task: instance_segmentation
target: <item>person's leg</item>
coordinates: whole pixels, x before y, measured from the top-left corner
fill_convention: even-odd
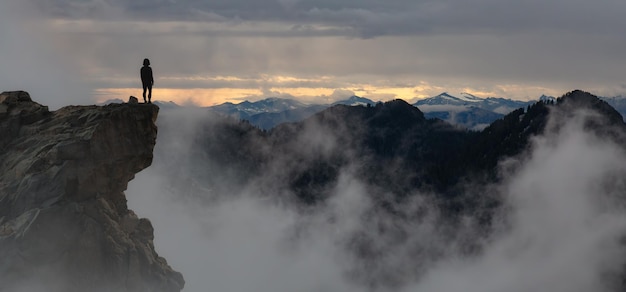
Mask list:
[[[144,103],[148,102],[146,100],[146,91],[148,87],[149,86],[143,85],[143,95]]]
[[[152,86],[148,86],[148,103],[152,103],[151,102]]]

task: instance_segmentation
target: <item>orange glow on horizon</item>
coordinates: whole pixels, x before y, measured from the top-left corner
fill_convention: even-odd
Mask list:
[[[271,97],[284,97],[293,98],[306,103],[315,104],[329,103],[348,98],[352,94],[370,99],[374,101],[386,101],[394,99],[402,99],[410,103],[416,102],[418,100],[434,96],[447,90],[441,87],[423,83],[416,86],[399,87],[385,86],[378,86],[367,84],[351,84],[347,87],[341,88],[309,87],[273,87],[264,89],[258,88],[193,88],[189,89],[169,88],[153,88],[153,101],[174,102],[180,105],[213,106],[227,102],[239,103],[245,100],[255,101]],[[94,90],[94,98],[98,103],[113,99],[120,99],[127,102],[129,96],[135,96],[142,102],[142,88],[102,88]],[[458,88],[459,92],[467,92],[481,97],[498,96],[498,90],[478,90],[466,87]],[[507,89],[516,89],[516,87],[509,85]]]
[[[210,106],[220,104],[226,102],[232,102],[237,103],[241,101],[242,97],[251,96],[257,96],[262,94],[262,91],[255,89],[233,89],[229,88],[209,89],[202,88],[192,89],[153,88],[152,96],[152,100],[166,102],[172,101],[180,105],[186,105],[191,104],[199,106]],[[127,101],[130,96],[135,96],[141,101],[143,100],[142,93],[142,89],[138,88],[112,88],[110,89],[97,89],[94,93],[97,102],[103,102],[112,99],[120,99]]]
[[[152,96],[153,101],[161,101],[165,102],[172,101],[178,104],[183,105],[193,104],[199,106],[211,106],[228,102],[238,103],[247,99],[254,101],[270,97],[281,96],[292,96],[297,99],[307,103],[317,104],[322,103],[330,103],[342,99],[349,98],[348,94],[344,96],[333,95],[337,89],[329,88],[313,88],[299,87],[295,88],[281,87],[274,87],[269,89],[269,94],[260,89],[226,88],[209,89],[205,88],[186,89],[164,88],[154,88]],[[371,86],[361,86],[358,88],[351,88],[339,89],[352,92],[356,95],[378,101],[385,101],[398,98],[409,101],[417,98],[428,97],[417,93],[420,91],[416,88],[378,88]],[[142,90],[139,88],[109,88],[105,89],[97,89],[93,92],[97,103],[113,99],[119,99],[127,101],[129,96],[135,96],[142,102]]]

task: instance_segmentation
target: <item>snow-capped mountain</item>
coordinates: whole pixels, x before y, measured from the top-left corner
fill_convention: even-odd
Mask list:
[[[369,99],[357,96],[352,96],[347,99],[335,102],[330,105],[326,104],[315,104],[302,106],[286,110],[273,112],[269,111],[256,114],[249,117],[248,119],[252,124],[264,129],[270,129],[281,123],[290,122],[297,122],[305,119],[316,113],[321,111],[331,106],[341,104],[351,106],[360,106],[375,105],[375,102]]]
[[[307,107],[308,105],[298,101],[290,99],[278,98],[269,98],[254,102],[246,101],[236,104],[228,102],[218,105],[209,107],[209,110],[225,114],[243,119],[249,119],[251,116],[262,113],[275,113],[303,108]]]
[[[541,95],[539,99],[541,101],[545,101],[554,102],[558,99],[556,97],[544,95]]]
[[[525,102],[502,98],[481,98],[468,93],[462,93],[453,95],[445,92],[436,96],[418,101],[414,105],[422,111],[427,118],[438,118],[463,127],[478,130],[517,108],[524,107],[534,102]],[[329,104],[318,104],[308,105],[295,100],[278,98],[270,98],[255,102],[245,101],[238,104],[226,103],[208,108],[211,110],[249,121],[254,125],[264,129],[270,129],[281,123],[288,122],[296,122],[304,119],[328,107],[336,105],[365,106],[369,105],[373,106],[377,103],[367,98],[356,96],[352,96],[346,99]]]
[[[537,101],[521,101],[503,98],[490,97],[488,98],[481,98],[468,93],[461,93],[457,95],[452,95],[446,92],[444,92],[436,96],[420,100],[413,105],[417,107],[423,112],[427,118],[438,118],[454,124],[469,128],[478,130],[506,114],[516,109],[524,107]],[[541,96],[547,99],[547,96]]]
[[[452,94],[444,92],[436,96],[421,100],[413,104],[423,112],[426,118],[438,118],[453,124],[472,129],[478,130],[514,110],[531,104],[537,101],[520,101],[497,97],[481,98],[468,93]],[[247,100],[237,104],[229,102],[214,106],[206,107],[211,111],[220,113],[240,119],[248,120],[252,124],[264,129],[270,129],[281,123],[301,121],[318,112],[335,105],[364,106],[370,105],[375,106],[376,102],[364,97],[350,96],[349,98],[329,104],[306,104],[296,100],[274,97],[252,102]],[[622,113],[626,112],[626,98],[621,97],[605,98],[608,102]],[[154,102],[163,109],[180,107],[172,102]],[[547,101],[555,101],[554,97],[543,95],[538,100]],[[104,103],[123,102],[122,100],[111,100]]]
[[[253,124],[263,129],[270,129],[281,123],[288,122],[294,122],[302,120],[330,106],[340,104],[352,106],[358,106],[375,105],[375,102],[369,99],[357,96],[352,96],[347,99],[335,102],[331,104],[305,104],[296,100],[280,98],[269,98],[254,102],[246,101],[236,104],[229,102],[214,106],[209,107],[209,110],[249,121]]]
[[[516,109],[520,108],[525,107],[538,101],[537,100],[529,101],[521,101],[503,98],[489,97],[479,102],[476,106],[483,109],[491,111],[497,113],[505,115]]]
[[[332,105],[343,104],[343,105],[356,106],[360,106],[375,105],[375,102],[369,99],[357,96],[351,96],[350,98],[332,103]]]
[[[468,93],[461,93],[457,96],[454,96],[446,92],[444,92],[439,95],[421,100],[414,104],[415,106],[426,105],[451,105],[464,106],[472,104],[483,101],[483,99]]]
[[[430,106],[440,106],[435,109],[440,109],[442,105],[460,106],[464,107],[473,106],[502,114],[505,114],[511,111],[535,102],[521,101],[503,98],[490,97],[488,98],[481,98],[468,93],[461,93],[456,96],[454,96],[446,92],[444,92],[436,96],[417,101],[414,105],[421,109],[423,111],[429,111]]]

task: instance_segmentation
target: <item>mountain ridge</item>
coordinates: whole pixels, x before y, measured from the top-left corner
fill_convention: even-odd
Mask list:
[[[528,102],[519,102],[502,98],[480,98],[465,92],[461,98],[457,98],[445,92],[437,96],[419,101],[413,105],[420,108],[425,113],[427,118],[438,118],[471,129],[480,129],[489,123],[514,109],[528,105]],[[263,129],[268,130],[281,123],[298,121],[306,118],[317,112],[329,107],[340,104],[355,106],[373,106],[378,103],[368,99],[354,95],[346,99],[334,102],[330,104],[301,104],[292,109],[277,108],[268,111],[266,105],[258,106],[258,104],[266,104],[268,100],[273,100],[277,98],[269,98],[254,102],[245,101],[239,104],[235,104],[228,102],[217,106],[207,107],[211,110],[238,118],[247,120]],[[442,106],[457,106],[453,108],[442,108]],[[277,99],[281,101],[290,99]],[[461,118],[456,119],[457,115]]]
[[[272,157],[286,153],[298,153],[304,150],[291,148],[291,141],[305,140],[301,133],[310,131],[328,138],[328,146],[317,145],[316,152],[329,147],[336,150],[331,156],[316,154],[315,163],[307,158],[298,158],[318,166],[307,170],[294,170],[288,173],[292,178],[282,179],[296,189],[306,190],[305,186],[320,185],[313,189],[322,190],[325,183],[316,179],[337,172],[343,165],[357,156],[365,158],[374,164],[358,173],[370,181],[382,181],[384,186],[403,194],[408,189],[427,187],[446,193],[454,189],[453,185],[465,176],[483,173],[495,180],[496,165],[502,157],[518,155],[527,147],[532,136],[542,133],[547,123],[548,116],[552,108],[565,112],[570,100],[581,100],[572,107],[599,109],[614,123],[623,124],[618,113],[597,97],[583,91],[572,91],[556,102],[547,99],[516,110],[498,119],[479,131],[470,131],[456,127],[439,119],[429,119],[424,112],[402,100],[395,100],[367,107],[339,105],[332,106],[301,121],[281,124],[265,133],[249,124],[239,130],[237,136],[246,137],[257,144],[273,146],[254,146],[259,149],[274,149],[270,151],[259,151],[245,146],[246,151],[227,158],[222,155],[223,161],[241,161],[244,165],[251,161],[266,161],[258,165],[271,165]],[[214,142],[218,138],[212,138],[200,143],[203,149],[213,149],[210,156],[225,152],[229,146]],[[236,121],[232,121],[227,128],[213,127],[213,132],[219,132],[221,137],[231,135],[223,131],[228,128],[238,128]],[[300,192],[301,196],[309,200],[311,195]],[[247,140],[238,140],[238,145],[245,145]],[[251,166],[242,166],[241,169],[258,169]],[[389,176],[400,171],[404,176]],[[228,164],[219,166],[228,169]],[[580,95],[588,97],[575,99]],[[388,169],[392,165],[395,170]]]
[[[448,92],[443,92],[439,95],[417,101],[413,105],[420,108],[427,118],[437,118],[462,127],[474,130],[481,130],[489,124],[516,109],[529,106],[538,101],[557,101],[553,96],[541,95],[537,100],[527,101],[514,100],[501,97],[491,97],[483,98],[467,93],[461,92],[458,97]],[[247,100],[238,104],[227,102],[219,105],[207,107],[207,109],[249,121],[262,129],[269,130],[281,123],[300,121],[328,107],[338,104],[357,106],[373,106],[377,103],[369,99],[357,96],[352,96],[346,99],[328,104],[306,104],[292,99],[272,97],[252,102]],[[614,97],[601,97],[622,114],[626,115],[626,98],[621,96]],[[174,102],[163,102],[154,102],[165,110],[178,107]],[[283,102],[291,106],[285,106],[273,107],[272,104]],[[109,100],[104,104],[114,102],[121,104],[121,100]]]

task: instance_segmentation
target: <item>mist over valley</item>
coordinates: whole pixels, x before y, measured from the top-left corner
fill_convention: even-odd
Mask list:
[[[624,135],[625,126],[621,115],[605,102],[583,91],[573,91],[554,101],[546,100],[512,112],[479,131],[470,131],[436,119],[427,119],[419,109],[399,99],[367,106],[335,105],[300,122],[282,124],[264,131],[246,121],[192,108],[178,108],[162,111],[157,122],[159,130],[153,165],[136,176],[127,189],[129,205],[141,216],[150,218],[155,227],[155,246],[186,278],[186,291],[466,291],[614,291],[622,288],[625,257],[622,241],[626,225],[624,209],[625,176]]]

